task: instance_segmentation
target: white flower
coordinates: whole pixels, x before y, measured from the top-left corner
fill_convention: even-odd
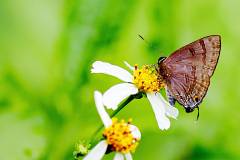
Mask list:
[[[106,74],[111,75],[118,78],[124,82],[113,86],[109,89],[103,94],[103,102],[105,106],[109,109],[114,109],[114,110],[118,107],[119,103],[123,101],[123,100],[131,95],[134,95],[140,92],[146,93],[147,97],[150,102],[154,112],[159,128],[163,130],[170,128],[170,121],[167,117],[177,118],[178,114],[178,110],[170,105],[162,96],[159,92],[160,89],[164,87],[164,83],[160,81],[156,69],[152,66],[146,65],[139,69],[136,64],[135,67],[131,67],[126,61],[125,64],[133,71],[133,75],[124,69],[120,67],[104,62],[95,61],[92,66],[91,73],[102,73]]]
[[[115,151],[116,153],[114,159],[115,160],[123,160],[125,156],[126,160],[132,160],[132,157],[130,152],[133,152],[137,146],[139,141],[141,138],[141,134],[139,130],[136,126],[132,125],[128,122],[123,121],[123,120],[119,121],[115,118],[111,119],[107,113],[104,108],[102,96],[101,92],[95,91],[94,94],[95,101],[98,112],[103,123],[105,127],[105,129],[103,133],[103,135],[105,139],[100,141],[84,158],[83,160],[98,160],[102,159],[102,158],[108,149],[110,149],[110,151]]]

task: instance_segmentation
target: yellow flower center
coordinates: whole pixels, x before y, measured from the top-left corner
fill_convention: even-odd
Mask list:
[[[135,138],[133,135],[131,130],[130,129],[130,119],[127,123],[123,120],[119,121],[118,120],[117,118],[113,118],[112,121],[112,125],[104,130],[103,136],[105,137],[110,148],[113,151],[124,153],[134,152],[136,147],[137,147],[139,139]]]
[[[135,69],[133,73],[133,78],[134,76],[133,83],[136,85],[140,91],[145,92],[157,92],[162,88],[164,87],[164,83],[159,80],[159,77],[157,72],[154,66],[146,65],[144,65],[140,70],[137,65],[135,65]]]

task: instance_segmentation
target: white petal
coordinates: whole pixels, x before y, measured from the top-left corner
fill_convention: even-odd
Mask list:
[[[170,122],[168,118],[166,117],[165,112],[165,108],[160,102],[159,104],[159,99],[157,95],[154,93],[147,93],[147,96],[152,106],[156,119],[158,123],[159,128],[163,130],[166,129],[168,129],[170,126]]]
[[[120,67],[113,65],[109,63],[99,61],[95,61],[92,66],[93,68],[91,69],[91,73],[102,73],[106,74],[111,75],[120,79],[121,80],[122,80],[126,82],[132,82],[133,78],[133,76],[126,70]]]
[[[141,139],[141,133],[139,129],[135,126],[134,125],[130,125],[130,129],[133,136],[135,138],[139,140]]]
[[[156,93],[157,98],[158,96],[159,102],[160,103],[165,107],[165,109],[167,116],[171,117],[176,119],[179,113],[178,109],[177,108],[170,105],[164,98],[160,93]]]
[[[95,91],[94,93],[94,97],[97,110],[104,125],[106,127],[110,126],[112,123],[112,121],[110,117],[106,111],[103,104],[103,99],[102,95],[99,91]]]
[[[120,153],[118,151],[115,155],[113,160],[124,160],[124,156]]]
[[[127,153],[125,154],[126,160],[132,160],[132,156],[131,153]]]
[[[129,62],[124,61],[125,65],[131,70],[133,71],[135,68],[128,63]]]
[[[107,149],[108,145],[106,141],[104,140],[102,141],[100,141],[87,155],[82,159],[85,160],[101,160],[105,153]]]
[[[116,109],[121,101],[128,97],[129,96],[137,93],[138,91],[138,90],[135,85],[128,83],[122,83],[113,86],[109,89],[103,94],[103,102],[105,106],[109,109]]]

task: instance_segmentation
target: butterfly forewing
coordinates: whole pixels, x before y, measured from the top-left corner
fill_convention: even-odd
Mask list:
[[[210,83],[210,79],[216,67],[218,60],[220,52],[221,44],[220,42],[221,40],[220,36],[216,35],[212,35],[198,40],[183,47],[173,53],[167,58],[159,64],[159,70],[160,74],[166,82],[167,88],[170,95],[172,96],[181,104],[186,108],[189,107],[193,108],[197,106],[202,100],[206,94],[208,87]]]

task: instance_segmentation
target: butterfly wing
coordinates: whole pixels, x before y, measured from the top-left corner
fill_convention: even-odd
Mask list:
[[[206,93],[208,89],[210,82],[210,78],[213,74],[217,64],[220,52],[221,46],[221,37],[217,35],[213,35],[211,36],[205,37],[198,40],[183,47],[176,51],[163,61],[159,65],[159,71],[165,81],[166,81],[167,89],[170,95],[186,108],[194,109],[198,104],[200,104]]]

